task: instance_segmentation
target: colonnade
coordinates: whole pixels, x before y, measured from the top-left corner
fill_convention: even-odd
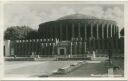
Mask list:
[[[47,55],[45,56],[52,55],[54,54],[54,48],[56,45],[56,43],[57,39],[36,39],[30,40],[32,39],[28,40],[21,40],[11,41],[11,48],[14,48],[14,54],[18,56],[26,56],[37,55],[44,56]]]
[[[86,40],[92,38],[98,39],[102,39],[113,38],[118,37],[118,33],[119,31],[117,26],[112,24],[100,24],[102,25],[98,24],[92,24],[94,23],[88,24],[78,23],[76,24],[72,23],[71,25],[67,25],[66,23],[65,27],[61,24],[60,23],[59,31],[54,30],[56,31],[54,32],[59,36],[57,37],[61,40],[71,40],[71,38],[79,38],[81,37],[85,39]],[[56,37],[55,33],[54,35]],[[83,26],[84,24],[84,28]],[[84,32],[81,32],[82,31]]]

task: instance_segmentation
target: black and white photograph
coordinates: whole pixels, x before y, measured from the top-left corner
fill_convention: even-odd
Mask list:
[[[117,78],[122,78],[125,76],[124,69],[125,64],[124,60],[125,56],[124,51],[124,40],[125,36],[124,31],[125,30],[124,23],[124,4],[117,2],[102,2],[76,1],[78,2],[72,1],[31,1],[13,1],[7,2],[3,5],[3,17],[4,21],[3,36],[3,45],[4,67],[4,77],[7,78],[48,78],[64,78],[62,77],[71,78],[110,78],[108,77]]]

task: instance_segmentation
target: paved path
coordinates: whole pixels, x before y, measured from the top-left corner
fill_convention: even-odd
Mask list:
[[[46,62],[26,62],[24,61],[19,63],[18,61],[15,61],[15,63],[13,62],[9,62],[5,63],[6,69],[7,70],[17,69],[20,68],[33,65],[45,63]]]
[[[104,63],[97,63],[93,62],[91,63],[86,63],[79,68],[74,71],[71,72],[64,75],[52,75],[55,77],[91,77],[91,75],[101,75],[101,76],[107,74],[107,69],[104,68]],[[94,76],[92,76],[92,77],[93,77]]]
[[[32,61],[28,62],[14,61],[12,62],[5,62],[5,77],[36,77],[41,76],[45,75],[43,76],[47,75],[51,74],[51,73],[59,68],[62,68],[70,65],[71,64],[77,62],[75,61],[50,61],[36,62],[30,62]]]
[[[5,73],[6,77],[42,77],[46,75],[48,75],[55,71],[59,68],[63,68],[70,65],[70,64],[78,62],[79,61],[38,61],[40,62],[34,61],[14,61],[12,62],[5,62]],[[66,74],[67,75],[53,75],[49,77],[90,77],[92,75],[103,75],[107,74],[107,70],[108,69],[104,68],[104,62],[100,62],[96,61],[96,62],[89,61],[77,69],[71,72]],[[121,66],[123,66],[123,61],[116,59],[114,63],[115,65],[116,63],[119,64]],[[124,71],[122,67],[120,70],[121,71],[116,72],[116,74],[123,74],[123,70]]]

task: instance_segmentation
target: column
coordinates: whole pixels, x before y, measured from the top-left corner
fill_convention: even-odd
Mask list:
[[[108,32],[109,24],[107,24],[107,39],[108,37]]]
[[[84,50],[85,48],[84,53],[86,53],[86,42],[84,42]]]
[[[72,22],[72,38],[74,38],[74,24]]]
[[[99,39],[99,28],[97,23],[97,39]]]
[[[85,41],[87,38],[87,27],[85,23]]]
[[[80,34],[80,23],[78,23],[78,37],[80,38],[81,37]]]
[[[118,37],[118,27],[116,27],[116,33],[117,33],[116,37]]]
[[[95,51],[96,49],[96,39],[93,39],[93,47]]]
[[[114,24],[113,31],[113,35],[115,38],[115,26]]]
[[[112,31],[112,37],[114,37],[114,28],[115,26],[113,24]]]
[[[76,41],[75,43],[75,54],[77,54],[77,49],[78,51],[77,47],[78,45]]]
[[[72,54],[72,43],[71,41],[70,53],[71,56]]]
[[[92,40],[90,38],[88,42],[89,42],[89,50],[91,50],[92,44],[91,46]]]
[[[110,37],[111,36],[112,38],[112,24],[111,24],[110,28],[111,27],[110,29],[111,33]]]
[[[93,45],[94,47],[93,40],[94,40],[93,37],[94,37],[93,34],[93,24],[91,24],[91,41],[90,39],[91,43],[90,46],[91,44],[91,51],[93,49],[94,51],[93,47],[94,49]]]
[[[117,48],[117,43],[118,37],[117,39],[118,33],[117,27],[115,27],[115,48]]]
[[[117,38],[118,32],[117,26],[116,25],[115,30],[115,35]]]
[[[104,24],[102,24],[102,40],[101,41],[102,45],[101,43],[102,47],[101,49],[104,49]]]
[[[72,42],[72,55],[76,54],[75,53],[75,44],[76,43]]]
[[[114,37],[114,27],[116,26],[112,25],[111,28],[111,37]]]
[[[102,24],[102,39],[104,39],[104,24]]]
[[[117,39],[119,36],[119,28],[117,26]]]
[[[91,37],[93,37],[93,25],[91,23]]]

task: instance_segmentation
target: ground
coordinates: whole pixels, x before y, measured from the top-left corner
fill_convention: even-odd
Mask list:
[[[55,75],[51,75],[53,72],[57,71],[58,68],[62,68],[70,65],[70,64],[78,62],[79,61],[5,61],[5,77],[47,77],[45,76],[50,75],[49,77],[95,77],[91,75],[100,75],[98,76],[106,75],[107,73],[107,69],[105,67],[105,62],[95,63],[86,63],[84,64],[80,67],[73,71],[66,74],[59,75],[53,74]],[[121,66],[120,70],[116,71],[113,72],[118,75],[123,75],[124,69],[123,60],[119,59],[113,59],[114,64],[119,65]]]
[[[54,75],[52,76],[65,77],[86,77],[84,76],[89,77],[95,77],[91,75],[100,75],[101,76],[107,74],[107,70],[104,66],[104,63],[102,62],[100,63],[86,63],[74,71],[66,74],[64,75]]]
[[[36,77],[44,75],[48,75],[55,71],[59,68],[62,68],[67,66],[71,64],[72,63],[77,62],[75,61],[40,61],[42,62],[38,61],[40,62],[35,61],[37,62],[33,61],[11,61],[13,62],[9,61],[11,62],[6,61],[5,64],[5,77],[16,77],[14,76],[19,77]]]

